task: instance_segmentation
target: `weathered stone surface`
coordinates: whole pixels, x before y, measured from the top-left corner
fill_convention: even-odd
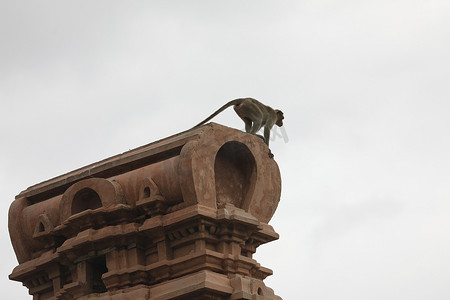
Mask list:
[[[9,213],[9,228],[11,239],[19,264],[10,275],[10,279],[23,282],[35,299],[279,299],[262,281],[273,272],[259,265],[252,257],[259,245],[275,240],[279,236],[268,223],[275,211],[280,198],[281,180],[277,163],[268,156],[268,148],[259,137],[212,123],[196,129],[184,132],[79,169],[31,187],[19,194],[11,205]]]

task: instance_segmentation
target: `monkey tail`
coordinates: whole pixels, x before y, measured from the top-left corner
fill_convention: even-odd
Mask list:
[[[191,129],[197,128],[198,127],[204,124],[213,118],[226,109],[231,106],[235,105],[239,105],[243,100],[244,99],[234,99],[236,100],[229,101],[229,102],[225,104],[215,112],[204,120],[192,128]]]

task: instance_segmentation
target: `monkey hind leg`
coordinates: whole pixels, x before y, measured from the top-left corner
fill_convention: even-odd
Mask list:
[[[260,121],[254,121],[252,127],[250,131],[251,134],[255,134],[256,136],[256,133],[260,130],[262,126],[262,122]]]
[[[247,133],[251,132],[252,124],[252,122],[250,120],[246,119],[244,119],[245,126],[245,130]]]

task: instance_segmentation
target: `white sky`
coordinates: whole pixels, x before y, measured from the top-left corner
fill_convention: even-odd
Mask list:
[[[250,1],[35,1],[1,0],[0,5],[0,135],[2,143],[0,155],[0,191],[3,216],[1,225],[2,257],[0,287],[11,295],[10,299],[31,299],[24,287],[7,279],[17,262],[7,233],[7,213],[14,196],[29,186],[91,163],[190,128],[229,100],[240,97],[253,97],[285,112],[285,131],[289,141],[278,136],[270,145],[282,172],[283,185],[282,198],[271,224],[280,235],[280,240],[259,247],[255,258],[275,273],[264,282],[284,299],[333,300],[397,300],[450,299],[450,17],[450,0]],[[243,130],[239,119],[231,108],[213,121]]]

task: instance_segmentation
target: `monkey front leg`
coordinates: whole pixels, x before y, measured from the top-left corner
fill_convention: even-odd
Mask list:
[[[269,146],[270,134],[270,129],[272,129],[268,127],[270,126],[265,126],[264,129],[264,139],[267,146]]]
[[[258,134],[253,134],[258,137],[262,140],[264,141],[264,144],[266,142],[264,137],[263,136]]]
[[[269,146],[270,136],[270,130],[269,126],[265,126],[264,129],[264,137],[266,145],[269,147]],[[274,156],[270,149],[270,147],[269,150],[269,154],[268,152],[269,158],[273,158]]]

